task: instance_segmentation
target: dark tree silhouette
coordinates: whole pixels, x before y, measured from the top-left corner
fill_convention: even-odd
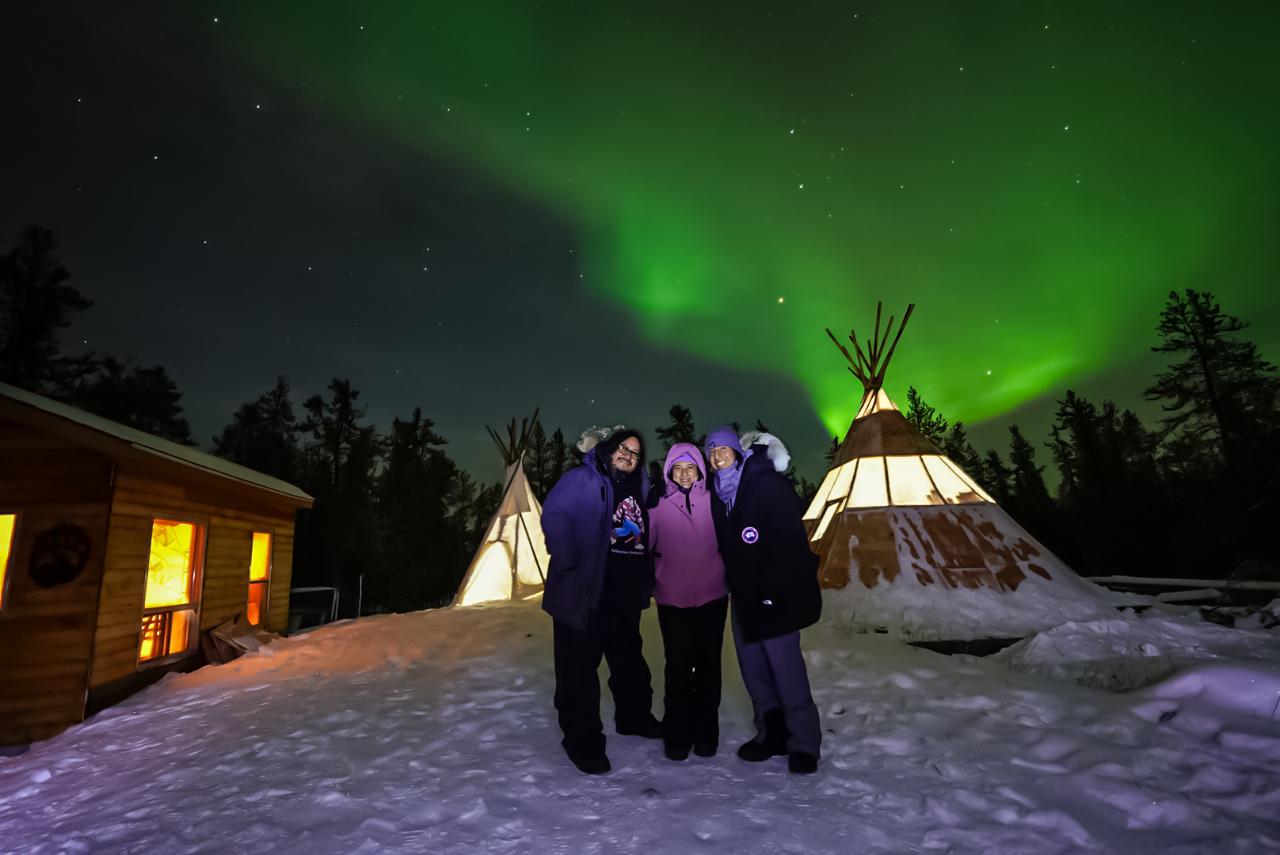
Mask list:
[[[1211,293],[1188,289],[1181,293],[1170,291],[1157,328],[1162,342],[1152,350],[1169,354],[1177,360],[1158,375],[1154,384],[1145,391],[1147,399],[1160,402],[1166,414],[1163,424],[1165,435],[1182,441],[1179,447],[1185,452],[1198,449],[1211,456],[1219,456],[1230,472],[1246,475],[1251,466],[1249,452],[1272,450],[1280,421],[1277,409],[1280,385],[1275,366],[1262,359],[1255,344],[1234,336],[1248,326],[1241,320],[1224,312]]]
[[[360,423],[366,410],[356,404],[360,393],[351,386],[350,381],[335,378],[328,386],[329,398],[313,395],[303,404],[308,415],[300,428],[314,439],[304,448],[303,486],[317,499],[313,509],[299,513],[296,549],[299,555],[298,571],[304,584],[334,585],[340,590],[343,615],[354,616],[359,598],[360,578],[378,566],[382,548],[378,512],[375,502],[374,474],[382,453],[382,444],[374,428]]]
[[[941,444],[943,452],[958,465],[973,477],[982,480],[983,476],[983,459],[980,453],[970,444],[963,422],[955,422],[947,432]]]
[[[669,410],[670,421],[667,425],[656,428],[655,434],[662,447],[663,452],[673,444],[679,442],[699,443],[693,418],[689,409],[679,404],[674,404]],[[652,453],[649,458],[659,457],[658,453]]]
[[[1011,472],[1009,487],[1009,510],[1032,533],[1043,539],[1049,539],[1052,532],[1051,522],[1054,512],[1053,503],[1043,477],[1043,468],[1036,463],[1034,446],[1022,433],[1016,424],[1010,426],[1010,442],[1009,461]]]
[[[453,568],[463,561],[463,538],[449,529],[447,508],[449,493],[456,467],[442,450],[447,441],[434,431],[434,423],[416,408],[410,420],[394,419],[386,444],[385,466],[377,481],[378,512],[382,537],[381,561],[367,574],[370,610],[388,611],[424,607],[452,594]]]
[[[907,395],[908,404],[904,417],[925,437],[941,448],[949,426],[947,420],[938,413],[935,408],[925,403],[915,387],[910,386]]]
[[[301,475],[298,442],[299,427],[293,410],[289,384],[284,376],[277,378],[275,388],[263,393],[253,402],[242,404],[228,425],[214,438],[214,453],[231,461],[257,470],[289,482],[296,482]]]
[[[147,367],[135,366],[108,356],[102,359],[96,371],[78,382],[67,397],[69,402],[87,411],[174,442],[193,445],[189,424],[182,414],[181,392],[162,366]]]
[[[60,331],[68,326],[73,315],[90,307],[92,303],[66,282],[71,275],[55,257],[57,245],[50,231],[32,224],[22,231],[13,247],[0,257],[0,381],[43,394],[55,394],[73,384],[92,367],[92,356],[73,360],[63,356],[58,338]]]

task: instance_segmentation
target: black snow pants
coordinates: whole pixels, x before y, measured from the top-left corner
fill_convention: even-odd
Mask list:
[[[658,604],[658,614],[666,657],[663,731],[665,744],[687,751],[693,746],[716,747],[719,738],[718,711],[721,698],[721,653],[725,627],[728,598],[724,597],[697,607],[683,608]]]
[[[609,668],[608,686],[614,700],[616,728],[626,730],[650,721],[652,705],[651,673],[642,653],[642,641],[639,629],[641,610],[627,580],[618,580],[619,573],[608,573],[606,577],[599,608],[589,614],[587,629],[579,629],[558,620],[553,625],[554,665],[556,684],[554,700],[565,748],[571,751],[590,753],[604,750],[605,742],[600,714],[601,696],[598,671],[602,656]]]

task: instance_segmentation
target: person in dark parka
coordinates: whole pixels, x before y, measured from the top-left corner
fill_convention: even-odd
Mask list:
[[[647,479],[644,470],[642,440],[636,431],[620,427],[584,452],[583,463],[563,475],[549,493],[543,506],[542,526],[551,559],[541,605],[552,617],[556,687],[554,701],[563,735],[562,744],[571,761],[584,773],[599,774],[610,771],[600,713],[599,666],[602,656],[609,665],[609,688],[615,703],[615,729],[619,734],[661,738],[661,725],[652,714],[651,674],[644,658],[639,627],[641,611],[647,607],[653,591],[654,567],[648,544]]]
[[[809,549],[799,501],[791,484],[781,475],[790,458],[778,438],[763,433],[744,451],[735,431],[728,426],[711,431],[706,441],[707,456],[714,472],[713,510],[731,598],[735,644],[743,680],[752,701],[757,735],[738,749],[741,759],[756,762],[787,753],[789,769],[794,773],[816,772],[821,743],[819,714],[812,697],[800,644],[800,630],[818,622],[822,603],[817,574],[818,557]]]

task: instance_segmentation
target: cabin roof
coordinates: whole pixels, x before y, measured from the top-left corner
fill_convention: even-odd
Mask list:
[[[150,457],[217,476],[231,481],[260,489],[284,497],[300,507],[310,507],[314,502],[313,497],[292,484],[188,446],[182,445],[92,414],[52,399],[5,384],[0,383],[0,401],[6,399],[114,440],[122,445],[122,450],[130,449]]]

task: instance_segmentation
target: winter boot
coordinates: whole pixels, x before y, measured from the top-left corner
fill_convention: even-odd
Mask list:
[[[675,761],[683,761],[687,759],[689,754],[689,745],[684,742],[676,740],[664,739],[664,755],[669,759]]]
[[[804,752],[790,752],[788,759],[788,767],[790,772],[794,774],[811,774],[817,771],[818,759],[815,755]]]
[[[786,726],[784,712],[780,709],[774,708],[765,713],[764,718],[765,729],[763,736],[759,736],[741,745],[736,753],[740,758],[749,762],[760,762],[775,756],[787,755],[787,743],[790,733]]]
[[[611,764],[603,750],[576,750],[565,747],[566,753],[573,764],[583,773],[589,775],[596,775],[608,773],[611,769]]]
[[[695,741],[693,748],[693,753],[698,756],[706,758],[713,757],[717,754],[718,745],[717,741]]]

